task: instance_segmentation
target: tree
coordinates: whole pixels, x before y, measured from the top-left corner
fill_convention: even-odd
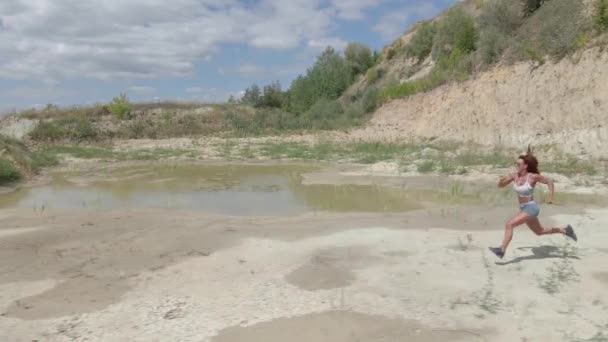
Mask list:
[[[265,86],[264,85],[263,94],[259,105],[265,107],[270,107],[279,108],[283,106],[283,93],[281,90],[281,86],[279,80],[269,85]]]
[[[242,102],[253,106],[258,106],[261,101],[261,92],[260,88],[257,84],[253,84],[252,86],[246,89],[244,94],[242,98]]]
[[[372,51],[366,46],[362,44],[353,42],[348,44],[344,52],[345,59],[346,63],[349,67],[352,75],[357,75],[366,72],[373,64],[373,60]]]
[[[320,99],[335,100],[351,85],[353,79],[351,70],[342,57],[332,48],[328,47],[318,56],[316,61],[312,68],[308,69],[305,76],[299,76],[292,84],[289,90],[289,110],[298,113],[304,113],[314,104]]]

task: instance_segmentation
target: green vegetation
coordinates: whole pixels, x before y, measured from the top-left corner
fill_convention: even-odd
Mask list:
[[[402,47],[400,41],[386,51],[388,59],[395,58],[402,50],[407,57],[423,61],[430,53],[435,63],[433,70],[423,78],[390,85],[385,82],[380,94],[383,101],[407,97],[416,93],[428,91],[447,82],[467,80],[475,70],[482,70],[501,61],[512,62],[523,60],[534,60],[540,65],[545,64],[545,55],[555,59],[559,59],[585,46],[597,32],[592,31],[593,26],[585,15],[583,2],[567,0],[487,0],[474,3],[480,14],[474,18],[467,3],[460,3],[446,11],[442,17],[434,22],[424,22],[417,27],[409,43]],[[596,0],[594,15],[596,31],[601,32],[608,29],[608,0]],[[368,78],[368,84],[373,84],[376,79],[372,73]],[[413,73],[406,74],[405,79]]]
[[[423,22],[420,26],[416,31],[409,44],[405,47],[405,51],[408,57],[412,58],[416,58],[418,62],[422,62],[431,52],[433,47],[433,43],[434,37],[436,33],[436,29],[435,25],[431,22]]]
[[[562,174],[570,177],[576,175],[580,174],[587,175],[595,175],[598,173],[598,169],[596,167],[592,162],[578,159],[573,157],[563,157],[565,158],[556,159],[556,161],[549,162],[543,163],[540,167],[542,168],[541,172],[549,172]]]
[[[13,164],[13,163],[6,159],[0,158],[0,184],[8,183],[19,180],[21,178],[21,174],[19,172]]]
[[[30,136],[33,140],[49,142],[65,139],[76,140],[74,141],[91,140],[96,138],[98,134],[90,120],[83,118],[66,118],[52,121],[40,121],[38,124],[30,134]]]
[[[479,35],[474,18],[469,14],[460,6],[455,6],[447,11],[444,19],[439,22],[436,34],[435,34],[432,53],[435,60],[439,60],[447,56],[451,55],[453,51],[458,51],[463,54],[467,54],[475,51]]]
[[[590,34],[592,26],[583,13],[584,7],[582,1],[560,0],[552,0],[547,2],[525,21],[515,36],[513,51],[516,59],[524,60],[530,58],[539,59],[529,52],[532,51],[539,56],[550,56],[556,59],[560,59],[576,50],[578,43],[583,35]]]
[[[522,3],[517,1],[491,0],[484,5],[483,10],[479,17],[479,23],[481,34],[479,44],[479,53],[486,64],[492,64],[498,62],[501,57],[504,50],[508,48],[514,35],[524,21],[522,14],[523,10]]]
[[[349,43],[345,49],[344,54],[345,61],[350,70],[351,75],[355,76],[364,73],[372,66],[374,62],[372,52],[368,47],[362,44],[358,43]]]
[[[432,160],[426,160],[417,165],[417,171],[421,173],[428,173],[433,171],[436,169],[436,165],[434,161]]]
[[[111,103],[107,106],[110,113],[114,114],[117,118],[122,120],[125,119],[131,119],[132,115],[132,111],[133,109],[131,104],[126,94],[123,93],[119,96],[112,99]]]
[[[595,4],[594,19],[596,27],[599,32],[603,32],[608,31],[608,0],[595,0]]]
[[[381,69],[380,69],[377,67],[373,67],[369,69],[366,75],[366,77],[368,84],[373,84],[381,78]]]
[[[47,157],[36,153],[31,153],[27,147],[20,141],[0,135],[0,184],[9,183],[23,178],[30,174],[38,172],[40,168],[55,165],[57,164],[57,160],[51,157]]]

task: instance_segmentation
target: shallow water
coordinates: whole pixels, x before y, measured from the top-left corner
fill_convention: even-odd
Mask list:
[[[420,208],[419,204],[404,191],[376,186],[348,185],[301,185],[301,174],[317,170],[310,166],[276,165],[149,165],[105,169],[83,172],[51,172],[51,181],[46,185],[23,188],[0,197],[0,208],[16,207],[37,209],[58,208],[118,209],[125,208],[174,208],[199,210],[207,212],[234,215],[288,215],[316,211],[351,212],[398,212]]]
[[[189,164],[149,164],[145,165],[117,167],[108,166],[89,171],[55,172],[50,174],[51,181],[44,185],[21,188],[13,192],[0,195],[0,208],[31,208],[36,210],[81,208],[101,210],[131,208],[176,208],[239,216],[290,215],[311,212],[400,212],[444,204],[492,205],[509,203],[513,205],[513,193],[508,189],[499,189],[476,186],[470,183],[439,182],[435,179],[429,180],[426,189],[399,188],[374,185],[308,185],[302,184],[302,174],[318,171],[317,167],[302,165],[285,165],[215,164],[211,165]],[[557,200],[564,204],[596,204],[601,200],[597,196],[558,194]]]

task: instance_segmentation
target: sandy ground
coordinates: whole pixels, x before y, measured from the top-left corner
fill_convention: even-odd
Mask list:
[[[462,207],[440,212],[426,209],[398,215],[360,214],[310,214],[287,218],[257,217],[233,218],[188,211],[162,210],[129,210],[98,212],[82,210],[35,212],[31,210],[11,209],[0,210],[0,341],[204,341],[217,342],[272,341],[575,341],[608,336],[608,247],[608,209],[585,210],[543,206],[543,221],[552,224],[574,224],[581,240],[574,245],[562,236],[536,237],[526,228],[518,228],[511,250],[502,262],[491,255],[485,247],[500,242],[502,224],[513,212],[513,208],[484,208]]]

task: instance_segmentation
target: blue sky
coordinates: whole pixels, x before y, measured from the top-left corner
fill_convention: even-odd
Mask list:
[[[253,82],[262,85],[278,79],[285,89],[297,75],[305,72],[323,48],[330,45],[339,50],[349,41],[358,41],[378,50],[399,36],[415,21],[433,17],[456,0],[173,0],[169,2],[157,0],[1,0],[0,8],[0,110],[20,109],[52,103],[63,106],[105,102],[125,91],[133,101],[173,100],[219,102],[239,93]]]

